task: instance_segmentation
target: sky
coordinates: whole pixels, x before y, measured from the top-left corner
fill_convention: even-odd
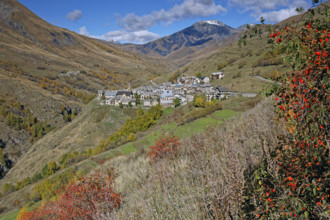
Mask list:
[[[91,1],[83,0],[17,0],[20,2],[40,17],[50,23],[57,26],[65,28],[83,35],[108,41],[113,41],[123,43],[133,43],[142,44],[174,33],[192,25],[197,22],[203,20],[218,20],[234,28],[236,28],[244,24],[260,23],[260,17],[264,17],[267,23],[276,23],[291,16],[296,15],[295,8],[300,7],[306,9],[311,6],[310,0],[95,0]]]

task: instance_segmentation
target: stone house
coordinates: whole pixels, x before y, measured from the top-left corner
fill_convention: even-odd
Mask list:
[[[204,84],[208,84],[210,82],[210,78],[208,77],[204,77],[203,82]]]
[[[174,98],[172,90],[164,90],[161,96],[160,95],[160,100],[173,100]]]
[[[224,77],[224,73],[222,72],[215,72],[217,73],[212,73],[211,76],[212,79],[222,79]]]
[[[105,99],[112,99],[116,98],[117,92],[118,91],[107,91],[109,90],[105,91]]]
[[[98,90],[98,95],[97,99],[101,100],[100,99],[102,98],[103,94],[103,90]]]
[[[151,107],[152,105],[152,100],[150,99],[147,99],[143,100],[143,106],[146,107]]]
[[[219,100],[223,98],[225,98],[229,96],[229,90],[228,88],[219,86],[220,87],[216,87],[216,98]]]

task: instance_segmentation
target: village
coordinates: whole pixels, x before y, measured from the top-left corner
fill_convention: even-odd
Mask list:
[[[146,108],[160,104],[164,107],[175,107],[175,102],[179,102],[179,105],[185,105],[188,103],[193,101],[195,95],[205,95],[207,102],[215,99],[219,100],[230,96],[229,90],[225,87],[213,87],[210,83],[210,77],[203,77],[199,78],[194,76],[185,76],[177,79],[176,83],[167,82],[160,85],[155,84],[151,81],[152,86],[143,86],[133,89],[128,88],[127,90],[113,91],[106,90],[105,93],[103,90],[99,90],[97,99],[100,100],[100,105],[110,105],[124,107],[132,107],[137,106],[138,98],[141,105]],[[224,76],[223,72],[211,73],[211,79],[221,80]]]

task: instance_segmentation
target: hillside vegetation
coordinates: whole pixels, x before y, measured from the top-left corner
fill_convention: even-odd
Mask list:
[[[274,146],[278,143],[276,137],[284,132],[274,121],[274,112],[269,100],[227,122],[223,125],[207,129],[207,132],[183,140],[178,154],[172,159],[162,160],[155,164],[149,159],[146,154],[115,158],[104,166],[116,167],[117,175],[115,187],[124,197],[123,206],[114,214],[115,218],[119,218],[158,219],[210,219],[214,217],[222,219],[229,218],[230,213],[234,214],[243,208],[239,202],[243,200],[244,187],[248,187],[248,183],[245,179],[245,174],[252,170],[269,152],[270,146]]]
[[[126,122],[134,122],[135,113],[136,109],[122,109],[123,113],[118,112],[118,107],[98,106],[93,102],[83,109],[82,113],[75,118],[70,124],[60,129],[53,131],[41,140],[31,147],[31,151],[27,153],[24,157],[28,158],[24,164],[18,163],[1,182],[3,195],[0,201],[1,207],[9,209],[16,207],[15,202],[20,205],[17,206],[30,205],[42,198],[45,199],[52,197],[57,189],[68,183],[69,180],[86,174],[96,167],[101,166],[107,161],[118,156],[130,154],[136,151],[138,155],[147,151],[148,147],[154,144],[156,140],[166,134],[175,134],[182,138],[188,138],[212,126],[221,124],[227,119],[244,109],[252,107],[258,100],[251,102],[251,99],[246,98],[228,99],[222,104],[226,110],[220,110],[209,108],[209,113],[201,116],[199,114],[206,109],[196,109],[192,105],[180,107],[176,109],[166,109],[161,119],[156,121],[156,124],[146,131],[136,133],[136,140],[99,154],[103,150],[99,151],[92,147],[100,146],[112,134],[122,135],[121,130],[125,128],[123,121],[126,116]],[[61,170],[52,175],[43,174],[46,165],[50,166],[48,161],[54,161]],[[16,189],[10,189],[11,185],[14,187],[18,187],[18,181],[22,188]],[[17,200],[17,195],[26,195],[21,199]],[[45,144],[45,140],[48,144],[49,148],[41,147]],[[64,166],[63,159],[66,154],[66,161]],[[83,135],[76,136],[76,131]],[[4,192],[4,185],[9,184]],[[21,167],[29,167],[29,169],[21,169]],[[88,153],[91,147],[94,150]],[[191,118],[192,112],[195,118]],[[14,192],[7,191],[7,188]],[[114,129],[119,131],[114,133]],[[46,154],[50,156],[41,156]],[[236,111],[231,110],[233,107]],[[39,177],[35,174],[42,175]]]
[[[179,69],[170,76],[166,74],[160,75],[151,71],[141,77],[141,81],[158,76],[155,81],[159,82],[185,75],[204,75],[209,76],[211,72],[224,71],[225,77],[221,80],[213,80],[211,84],[229,87],[231,91],[260,93],[255,98],[233,97],[201,104],[196,101],[180,107],[164,109],[160,106],[152,107],[147,110],[139,108],[123,108],[99,105],[90,95],[95,87],[102,84],[107,88],[120,88],[133,79],[131,73],[113,71],[106,65],[94,64],[90,69],[82,70],[77,73],[63,71],[63,75],[42,75],[44,68],[37,68],[40,72],[6,61],[1,62],[0,76],[5,82],[3,91],[7,93],[0,99],[1,111],[0,117],[3,128],[9,127],[7,135],[18,134],[17,162],[0,182],[1,189],[0,206],[1,219],[75,219],[204,219],[327,219],[329,215],[329,114],[329,13],[328,2],[317,9],[315,0],[313,10],[300,15],[300,25],[284,23],[279,26],[262,25],[258,37],[251,28],[243,35],[243,48],[233,42],[210,54],[200,55],[201,59]],[[53,34],[57,47],[75,46],[79,52],[83,45],[92,45],[112,54],[112,47],[117,54],[106,57],[115,63],[117,59],[140,60],[144,60],[133,55],[124,56],[115,46],[76,35]],[[0,164],[8,163],[5,150],[9,145],[1,140]],[[265,83],[259,77],[266,78],[281,82],[281,86],[275,84],[260,92]],[[35,43],[38,39],[24,32],[16,35]],[[40,38],[41,47],[49,45],[49,41]],[[30,89],[34,95],[30,101],[25,100]],[[19,16],[12,12],[8,18],[16,20]],[[28,142],[23,155],[20,146]],[[17,1],[3,1],[11,6]],[[62,54],[56,47],[53,54]],[[2,17],[2,25],[9,22]],[[10,33],[15,36],[21,29]],[[156,60],[150,60],[145,67]]]
[[[70,122],[72,118],[79,114],[84,105],[93,99],[99,89],[126,89],[130,82],[132,86],[140,86],[145,82],[168,72],[166,68],[171,65],[164,65],[164,61],[141,57],[122,50],[117,46],[107,42],[89,38],[68,30],[50,24],[40,18],[16,0],[1,0],[0,6],[0,106],[7,109],[10,114],[0,115],[0,139],[7,162],[4,166],[0,165],[1,179],[8,171],[30,147],[35,141],[47,133],[51,129],[45,129],[48,125],[52,128],[60,128]],[[27,108],[33,118],[38,119],[38,131],[31,130],[24,121]],[[24,111],[19,112],[10,107],[14,103],[20,103]],[[10,123],[14,118],[16,123]]]

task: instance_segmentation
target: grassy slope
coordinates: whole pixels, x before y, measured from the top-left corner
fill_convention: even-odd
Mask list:
[[[96,101],[93,101],[83,109],[82,113],[77,116],[74,121],[61,128],[54,130],[37,142],[23,155],[19,161],[1,181],[1,185],[6,182],[12,182],[12,183],[25,177],[31,176],[35,173],[40,171],[41,169],[48,161],[53,160],[58,161],[61,154],[72,152],[76,150],[80,152],[89,148],[98,145],[99,141],[104,140],[110,134],[117,130],[124,123],[126,119],[131,117],[135,114],[135,110],[130,109],[126,109],[119,111],[116,107],[104,106],[98,105]]]
[[[202,73],[202,75],[210,77],[211,73],[220,71],[225,73],[225,77],[221,80],[212,80],[211,83],[216,86],[220,85],[228,87],[231,91],[244,92],[259,92],[266,83],[253,77],[253,75],[259,75],[267,78],[275,69],[282,74],[289,70],[285,65],[261,66],[254,67],[253,65],[261,58],[267,50],[266,36],[263,36],[262,39],[249,39],[247,45],[239,48],[236,41],[219,49],[211,54],[207,53],[203,56],[200,56],[198,60],[193,62],[186,66],[176,71],[181,75],[197,75],[197,73]],[[225,62],[229,62],[230,64],[222,69],[218,71],[218,65]],[[234,77],[238,74],[242,75],[236,78]],[[232,64],[230,60],[235,60]]]
[[[114,107],[104,106],[99,106],[93,102],[87,106],[79,116],[70,124],[61,129],[55,130],[33,146],[31,151],[26,154],[23,159],[26,158],[25,163],[18,163],[1,182],[2,184],[9,181],[15,182],[16,180],[20,180],[25,176],[31,176],[34,172],[39,171],[46,162],[50,160],[58,160],[60,155],[66,152],[86,150],[89,147],[97,145],[99,140],[104,140],[115,128],[118,129],[119,122],[124,122],[124,118],[130,116],[134,113],[128,109],[124,109],[124,114],[114,110]],[[180,126],[173,122],[167,123],[166,116],[170,117],[175,113],[175,109],[165,109],[163,119],[154,127],[148,131],[139,135],[139,139],[93,157],[74,165],[79,172],[87,173],[98,167],[106,161],[119,156],[130,155],[140,155],[145,153],[148,149],[148,147],[154,144],[156,139],[166,134],[173,134],[183,139],[189,138],[213,126],[217,126],[224,123],[224,121],[233,116],[238,114],[239,112],[229,109],[217,111],[206,117],[198,119],[190,123]],[[30,185],[20,190],[7,195],[0,199],[0,207],[11,207],[11,205],[18,197],[32,191],[34,185]],[[233,101],[244,105],[244,100],[234,99]],[[7,214],[3,215],[4,218],[13,215],[11,211]],[[113,126],[113,119],[117,122],[117,126]],[[67,169],[55,174],[55,176],[65,171]],[[53,150],[52,146],[57,146]],[[121,117],[121,120],[115,119]],[[80,134],[78,138],[76,134]]]
[[[147,159],[145,150],[139,150],[131,156],[116,157],[103,167],[113,166],[117,172],[116,187],[124,196],[124,202],[122,208],[115,214],[116,218],[157,219],[174,219],[178,218],[189,219],[207,219],[208,205],[216,201],[217,193],[225,191],[230,196],[219,197],[226,204],[231,203],[233,208],[236,197],[232,193],[230,181],[238,181],[238,184],[244,184],[243,173],[247,166],[255,164],[263,157],[262,142],[267,141],[270,145],[276,142],[275,138],[281,131],[271,120],[274,116],[270,102],[266,101],[247,112],[228,120],[223,124],[206,129],[206,132],[184,138],[180,153],[177,158],[154,165]],[[226,118],[233,112],[227,111],[220,111],[205,119],[216,117]],[[165,130],[170,130],[175,126],[171,125],[165,126]],[[228,173],[236,171],[236,174]],[[199,119],[193,123],[198,123]]]

